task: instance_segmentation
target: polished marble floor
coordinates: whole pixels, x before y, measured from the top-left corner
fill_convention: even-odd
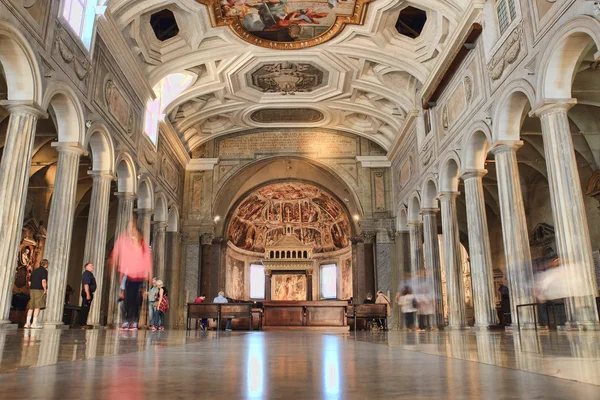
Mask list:
[[[368,398],[445,399],[600,399],[600,335],[593,333],[551,333],[514,335],[505,333],[443,332],[366,332],[338,334],[287,331],[215,333],[176,331],[159,332],[79,331],[51,331],[19,330],[0,333],[0,398],[5,399],[93,399],[207,398],[214,399],[261,398],[286,399],[364,399]]]

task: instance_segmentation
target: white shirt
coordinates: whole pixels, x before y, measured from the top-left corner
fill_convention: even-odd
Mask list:
[[[408,294],[401,296],[399,299],[399,304],[401,307],[401,311],[404,313],[410,313],[415,312],[417,311],[413,304],[415,298],[414,294]]]

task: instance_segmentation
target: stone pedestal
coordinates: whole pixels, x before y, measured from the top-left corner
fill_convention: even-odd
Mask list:
[[[87,173],[92,176],[93,181],[84,254],[84,262],[92,262],[95,268],[94,273],[96,281],[97,287],[88,316],[88,325],[100,325],[100,313],[102,298],[104,279],[105,255],[109,207],[110,189],[111,181],[115,178],[111,173],[93,171]]]
[[[442,192],[439,197],[441,205],[442,223],[442,229],[444,241],[444,261],[446,277],[447,298],[448,310],[448,329],[461,329],[467,326],[462,265],[462,259],[456,208],[456,198],[459,192]]]
[[[439,246],[437,220],[437,216],[438,208],[422,209],[423,223],[423,231],[425,248],[425,252],[424,256],[427,275],[425,282],[426,287],[430,289],[432,299],[435,303],[435,312],[430,321],[433,327],[443,328],[444,322],[442,284]]]
[[[510,297],[512,321],[515,326],[517,321],[516,306],[520,304],[534,303],[533,288],[533,275],[528,233],[517,161],[516,151],[522,145],[522,141],[499,141],[494,144],[490,151],[495,155],[497,173],[499,200],[501,212],[502,227],[508,285]],[[519,311],[522,329],[534,329],[534,316],[529,306]]]
[[[493,274],[490,241],[485,206],[482,178],[488,172],[484,170],[466,170],[461,176],[465,185],[469,246],[475,320],[475,327],[482,329],[497,324],[497,315],[495,307]]]
[[[570,286],[573,297],[566,299],[567,322],[572,328],[591,329],[596,330],[600,329],[595,299],[597,291],[589,232],[578,170],[567,113],[576,101],[567,101],[563,103],[547,105],[535,112],[541,119],[546,162],[558,254],[561,260],[562,267],[566,269],[566,280]]]
[[[47,307],[44,313],[44,325],[62,325],[63,314],[71,243],[74,215],[80,156],[86,152],[79,144],[60,143],[52,143],[58,152],[58,161],[50,210],[46,243],[44,257],[49,261]]]
[[[9,317],[19,244],[21,239],[28,182],[37,121],[41,117],[45,116],[44,112],[35,104],[28,104],[21,102],[4,101],[0,102],[10,113],[0,169],[0,198],[2,202],[0,209],[0,327],[10,324]]]
[[[120,302],[118,301],[120,293],[121,278],[118,269],[118,260],[113,259],[110,275],[110,287],[108,303],[108,324],[117,327],[121,324],[122,318],[122,314],[120,311]],[[118,199],[117,222],[115,232],[115,243],[121,233],[126,232],[129,224],[132,220],[133,216],[133,207],[136,197],[134,193],[119,192],[115,194]]]
[[[165,274],[166,270],[165,261],[165,238],[167,223],[165,222],[155,222],[153,227],[154,231],[152,249],[153,255],[154,271],[154,275],[160,280],[165,280]]]

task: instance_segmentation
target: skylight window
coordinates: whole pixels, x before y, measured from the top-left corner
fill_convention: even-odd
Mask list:
[[[86,48],[90,51],[94,30],[95,20],[95,16],[104,12],[105,8],[104,4],[107,0],[64,0],[62,15],[68,23],[69,25],[81,40]]]

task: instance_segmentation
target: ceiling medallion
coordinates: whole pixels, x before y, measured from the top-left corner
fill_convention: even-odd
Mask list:
[[[325,117],[320,111],[309,108],[290,108],[286,109],[278,108],[267,108],[259,110],[252,113],[250,117],[252,121],[260,123],[314,123],[322,121]]]
[[[284,61],[280,62],[263,64],[251,73],[250,77],[252,86],[265,93],[279,93],[284,95],[305,92],[310,92],[323,86],[328,74],[310,63],[299,63]]]
[[[375,0],[315,0],[309,1],[287,0],[195,0],[209,7],[213,26],[228,26],[241,38],[250,43],[261,47],[282,50],[302,49],[325,43],[342,31],[345,25],[352,24],[362,25],[369,3]]]

